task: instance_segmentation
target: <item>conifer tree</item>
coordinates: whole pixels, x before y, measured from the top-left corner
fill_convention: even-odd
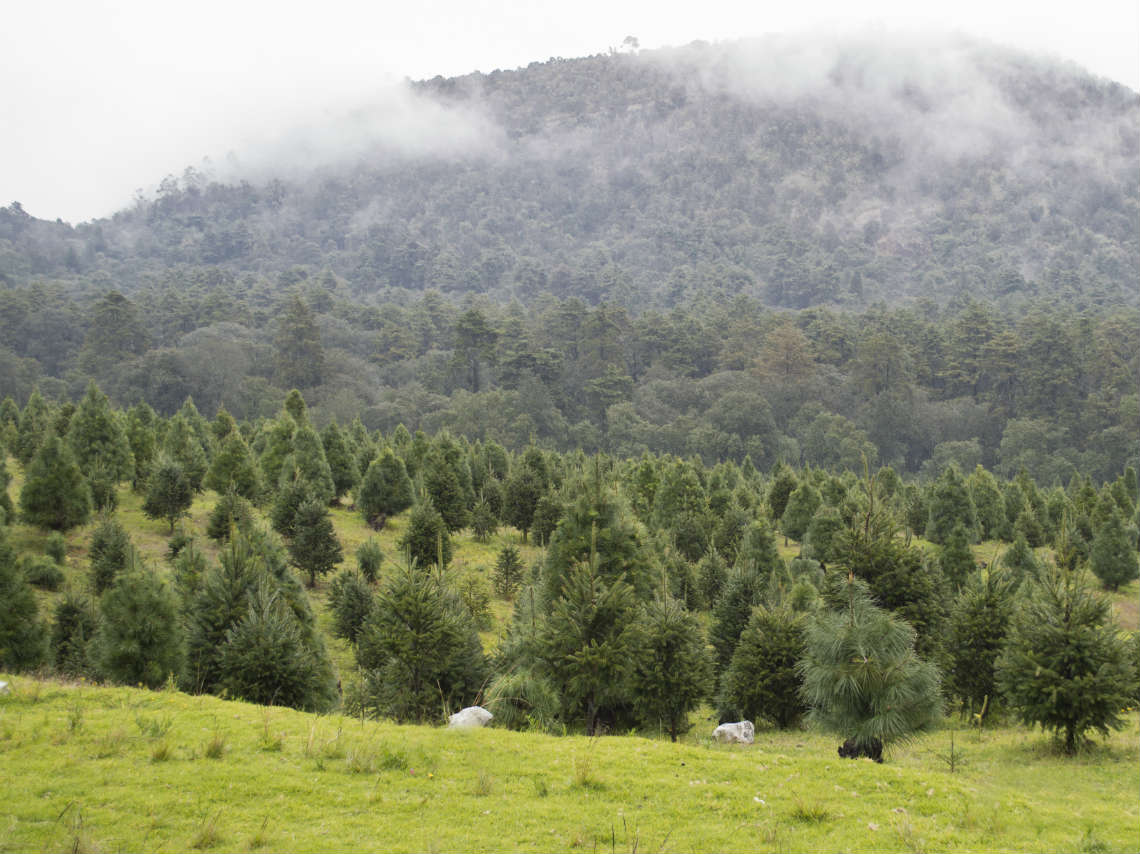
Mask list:
[[[1009,572],[984,569],[971,575],[954,602],[947,625],[948,635],[947,651],[948,665],[946,680],[949,688],[961,701],[965,710],[973,714],[989,713],[999,701],[994,669],[1007,635],[1014,605],[1013,595],[1015,583]]]
[[[480,497],[472,511],[470,524],[472,532],[477,540],[484,543],[497,531],[499,526],[498,518],[485,498]]]
[[[169,524],[170,533],[173,534],[175,522],[187,512],[193,503],[193,486],[179,463],[169,458],[159,459],[150,481],[142,510],[148,518],[166,520]]]
[[[250,501],[256,501],[261,491],[260,476],[248,447],[240,432],[234,431],[223,438],[221,447],[210,464],[203,482],[205,487],[223,495],[232,490],[237,495]]]
[[[1033,587],[1014,615],[1009,635],[996,667],[997,683],[1004,696],[1023,723],[1054,731],[1067,754],[1076,753],[1090,728],[1107,737],[1111,729],[1121,729],[1127,724],[1121,713],[1135,695],[1137,675],[1125,640],[1112,621],[1109,602],[1094,591],[1085,574],[1054,569]]]
[[[702,600],[710,606],[717,601],[728,578],[728,566],[716,548],[710,548],[699,562],[696,569],[698,586]]]
[[[753,607],[761,603],[766,586],[766,578],[754,569],[738,566],[731,571],[718,598],[713,602],[709,635],[709,641],[713,648],[717,673],[722,672],[729,664],[742,632],[750,619]]]
[[[152,571],[135,565],[118,576],[100,600],[100,623],[94,644],[94,655],[99,673],[109,680],[124,684],[159,688],[172,675],[181,673],[185,658],[185,650],[177,598],[173,591]]]
[[[222,495],[216,503],[209,516],[206,533],[207,537],[220,543],[226,542],[234,531],[248,529],[253,523],[253,512],[249,502],[232,490]]]
[[[287,538],[292,538],[296,532],[297,511],[302,504],[310,500],[318,500],[311,494],[310,485],[306,482],[297,480],[288,482],[279,488],[270,514],[272,527],[280,535]]]
[[[929,506],[929,515],[925,530],[925,537],[934,543],[945,544],[954,527],[959,524],[963,525],[971,543],[977,539],[977,518],[976,509],[965,482],[956,466],[951,465],[946,467],[934,486]]]
[[[91,652],[90,647],[98,627],[96,607],[92,601],[69,590],[56,603],[51,633],[51,648],[53,663],[58,672],[73,676],[88,675],[92,672]]]
[[[384,556],[379,544],[375,539],[370,538],[359,546],[355,554],[360,575],[370,584],[374,584],[378,579]]]
[[[34,388],[21,414],[17,436],[13,451],[16,457],[25,467],[29,465],[50,432],[51,412],[45,400],[37,388]]]
[[[975,506],[980,535],[984,539],[998,539],[1003,538],[1008,529],[1002,494],[996,480],[992,474],[979,464],[966,480],[970,496]]]
[[[784,562],[779,553],[775,537],[767,520],[760,519],[750,523],[745,530],[737,552],[736,565],[746,568],[756,573],[763,579],[767,579],[772,573],[783,570]]]
[[[1090,557],[1090,568],[1107,590],[1115,591],[1140,576],[1140,560],[1128,537],[1120,512],[1114,509],[1096,531],[1093,541]]]
[[[312,498],[298,505],[293,526],[293,534],[288,546],[292,562],[301,571],[308,574],[310,587],[315,586],[317,577],[327,575],[343,558],[343,552],[335,533],[326,503]]]
[[[905,741],[936,724],[942,715],[938,671],[933,665],[920,659],[914,650],[915,632],[907,623],[874,605],[865,584],[853,576],[838,580],[827,596],[832,606],[808,617],[805,629],[804,655],[797,666],[803,682],[801,696],[809,708],[808,721],[849,741],[853,751],[841,751],[841,755],[881,757],[883,746]]]
[[[355,456],[348,441],[334,419],[323,430],[320,437],[333,482],[336,499],[354,490],[360,479],[360,473]]]
[[[152,408],[145,403],[138,403],[127,412],[125,429],[134,464],[132,486],[136,492],[141,492],[148,481],[157,451],[157,438],[156,434],[157,416]]]
[[[801,679],[795,667],[804,654],[804,617],[786,608],[769,609],[761,606],[754,609],[740,637],[729,663],[722,676],[717,702],[720,718],[728,720],[769,720],[781,729],[795,726],[808,709],[799,695]]]
[[[333,634],[354,644],[364,623],[374,607],[373,591],[365,579],[358,573],[345,569],[339,573],[330,585],[329,592],[329,605],[334,617]]]
[[[168,424],[164,437],[162,457],[178,465],[192,492],[200,492],[208,466],[208,461],[200,440],[187,418],[181,412],[174,415]]]
[[[536,504],[532,522],[533,531],[538,545],[545,547],[549,542],[551,536],[556,529],[566,509],[560,500],[552,493],[547,493],[540,498]]]
[[[319,331],[311,310],[300,297],[294,294],[281,318],[275,341],[276,349],[276,378],[278,387],[289,388],[311,388],[321,383],[324,370],[324,354]]]
[[[548,546],[541,579],[541,592],[545,603],[551,603],[559,596],[573,566],[596,555],[598,575],[608,584],[620,578],[631,585],[639,599],[647,599],[652,593],[653,581],[642,527],[637,523],[619,495],[601,482],[600,462],[595,461],[592,472],[570,492],[577,494],[568,507]]]
[[[504,486],[503,520],[519,530],[523,536],[523,542],[526,542],[528,532],[532,526],[536,507],[545,490],[545,486],[542,477],[531,467],[519,465],[514,470]]]
[[[131,478],[133,471],[132,453],[126,432],[116,414],[111,408],[108,398],[91,381],[71,420],[67,436],[67,441],[81,470],[89,472],[97,465],[104,467],[109,474],[112,483]]]
[[[356,496],[356,505],[367,522],[382,516],[392,516],[400,513],[412,505],[413,499],[412,484],[402,460],[393,453],[391,449],[385,449],[378,458],[372,461],[369,465]]]
[[[35,669],[45,660],[48,649],[46,628],[38,617],[38,606],[34,591],[26,579],[16,559],[16,555],[2,529],[0,529],[0,614],[0,670],[15,672]]]
[[[522,580],[524,569],[523,563],[517,548],[509,543],[502,547],[497,557],[494,572],[494,580],[495,592],[503,599],[512,599]]]
[[[25,520],[38,527],[64,531],[85,523],[90,516],[92,505],[90,490],[69,448],[54,434],[47,437],[27,468],[25,480],[20,496],[20,508]]]
[[[356,659],[365,676],[361,700],[364,709],[402,722],[437,720],[447,711],[469,705],[483,685],[486,666],[477,632],[465,607],[436,574],[425,573],[410,565],[395,572],[381,592],[358,637]]]
[[[456,532],[467,526],[469,516],[462,488],[455,470],[439,451],[432,451],[425,463],[423,477],[424,488],[436,509],[443,519],[449,532]]]
[[[100,595],[113,583],[114,579],[130,565],[134,559],[133,547],[127,532],[115,519],[103,517],[92,533],[88,550],[91,579],[91,587],[96,596]]]
[[[1023,534],[1019,533],[1012,544],[1003,554],[1000,559],[1000,564],[1012,574],[1015,584],[1021,584],[1026,578],[1037,580],[1041,573],[1041,566]]]
[[[752,514],[748,512],[735,501],[731,501],[719,519],[714,530],[711,543],[728,564],[735,564],[739,545],[746,529],[753,518]]]
[[[281,478],[281,473],[286,461],[293,453],[293,437],[297,430],[297,422],[285,412],[264,429],[264,446],[260,454],[259,461],[263,476],[263,483],[270,489],[276,488]]]
[[[413,507],[405,532],[398,544],[421,568],[435,566],[445,570],[450,562],[452,554],[452,545],[447,528],[442,518],[429,501],[423,501]],[[442,566],[439,565],[442,555]]]
[[[959,523],[954,528],[946,540],[938,559],[942,573],[953,592],[959,590],[976,568],[975,558],[969,546],[968,537],[965,527]]]
[[[303,629],[287,602],[268,576],[262,575],[257,587],[250,596],[248,610],[226,633],[219,660],[219,686],[229,696],[264,705],[279,705],[314,712],[327,711],[332,704],[321,662],[306,643]]]
[[[712,663],[699,622],[679,601],[663,594],[644,606],[639,613],[631,686],[635,706],[640,719],[647,724],[660,725],[673,741],[690,729],[689,714],[708,696],[712,681]]]
[[[629,680],[635,643],[636,596],[632,587],[620,577],[608,583],[602,574],[596,552],[589,561],[580,563],[571,568],[542,628],[539,642],[541,659],[560,698],[565,720],[582,720],[587,735],[596,735],[600,716],[617,706],[629,704],[633,697]]]
[[[789,497],[785,510],[781,517],[781,525],[784,535],[794,540],[802,542],[816,511],[822,503],[822,499],[818,491],[809,482],[799,484]]]
[[[301,426],[293,436],[293,459],[296,470],[296,480],[306,483],[313,498],[327,505],[337,497],[334,483],[319,435],[311,427]]]
[[[833,559],[836,537],[844,528],[843,520],[836,508],[826,504],[820,506],[813,515],[804,536],[804,556],[817,561],[825,568]]]
[[[766,498],[773,519],[781,519],[786,508],[787,503],[792,493],[799,484],[793,471],[782,463],[778,463],[772,474],[772,479]]]

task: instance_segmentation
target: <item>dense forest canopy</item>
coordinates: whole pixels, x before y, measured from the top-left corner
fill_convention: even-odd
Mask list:
[[[169,415],[190,395],[207,414],[223,405],[241,419],[272,415],[287,389],[302,388],[318,423],[361,413],[368,429],[450,429],[520,448],[530,441],[634,456],[645,450],[722,459],[858,468],[863,457],[909,472],[936,472],[949,462],[1066,483],[1077,469],[1103,481],[1137,460],[1140,292],[1140,96],[1079,70],[963,38],[894,46],[767,40],[535,63],[525,69],[411,83],[389,114],[366,108],[285,140],[275,159],[224,174],[190,168],[113,217],[75,226],[32,218],[16,203],[0,210],[0,392],[24,403],[35,386],[56,400],[78,400],[91,377],[123,407],[143,400]]]

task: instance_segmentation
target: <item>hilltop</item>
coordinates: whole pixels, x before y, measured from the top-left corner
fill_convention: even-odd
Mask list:
[[[298,265],[332,271],[359,297],[441,291],[531,302],[544,295],[616,303],[636,311],[742,294],[779,307],[852,306],[969,294],[1014,303],[1036,296],[1063,297],[1092,305],[1137,303],[1140,95],[1078,69],[962,37],[903,43],[866,36],[839,40],[778,38],[533,63],[526,68],[419,82],[344,116],[322,117],[212,173],[192,168],[162,181],[153,197],[140,196],[135,207],[78,227],[36,220],[15,205],[0,212],[0,280],[16,285],[43,276],[136,290],[152,272],[172,265],[217,266],[232,272],[274,276]]]

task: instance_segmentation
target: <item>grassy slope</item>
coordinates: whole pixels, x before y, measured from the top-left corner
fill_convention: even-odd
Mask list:
[[[1076,760],[1058,757],[1041,734],[1017,728],[956,735],[966,761],[953,775],[938,755],[949,751],[949,732],[937,732],[893,753],[885,765],[837,759],[834,738],[807,733],[760,733],[754,747],[717,746],[691,739],[681,744],[635,736],[592,739],[488,730],[461,732],[311,715],[171,692],[96,687],[14,677],[12,695],[0,698],[0,804],[0,851],[244,849],[425,851],[430,850],[752,850],[894,850],[1140,851],[1136,714],[1125,730]],[[223,745],[219,758],[209,758],[210,744]]]

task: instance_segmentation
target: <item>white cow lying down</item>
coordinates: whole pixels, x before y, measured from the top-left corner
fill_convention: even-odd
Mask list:
[[[449,728],[483,727],[493,718],[493,714],[481,707],[475,706],[465,708],[451,715],[449,719]]]
[[[745,720],[738,722],[720,724],[713,732],[713,738],[720,743],[729,743],[752,744],[754,740],[754,724],[750,721]]]

